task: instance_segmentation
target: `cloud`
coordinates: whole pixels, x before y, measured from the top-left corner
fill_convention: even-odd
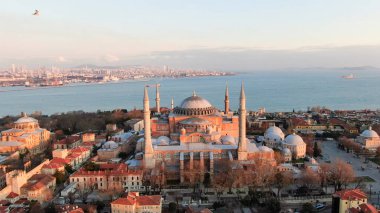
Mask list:
[[[61,56],[60,55],[57,59],[58,62],[67,62],[67,59],[65,57]]]
[[[104,56],[104,60],[107,62],[116,62],[120,60],[119,57],[116,56],[111,54],[107,54]]]
[[[273,49],[251,48],[205,48],[181,50],[169,51],[160,51],[154,52],[147,56],[142,56],[128,61],[131,63],[153,65],[161,66],[162,65],[170,65],[174,67],[185,68],[208,69],[212,69],[232,71],[244,71],[265,70],[295,68],[326,67],[346,67],[369,66],[380,67],[380,45],[366,46],[342,46],[338,47],[330,46],[313,46],[294,49]]]

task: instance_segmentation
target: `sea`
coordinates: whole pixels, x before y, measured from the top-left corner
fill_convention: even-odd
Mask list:
[[[149,86],[149,94],[151,106],[155,106],[155,84],[160,83],[160,90],[161,106],[169,107],[172,97],[176,107],[184,99],[192,95],[194,90],[197,95],[206,99],[218,109],[224,109],[224,96],[226,83],[229,87],[231,110],[238,110],[240,87],[243,80],[247,101],[247,109],[254,110],[263,107],[269,112],[306,110],[312,106],[323,106],[332,109],[380,109],[380,70],[373,68],[345,68],[333,69],[311,68],[307,69],[245,72],[230,76],[217,76],[182,78],[170,78],[152,79],[145,81],[121,81],[114,83],[73,84],[60,87],[43,87],[37,88],[15,87],[0,87],[0,117],[8,115],[18,115],[22,112],[32,113],[38,111],[48,115],[58,113],[73,111],[88,111],[142,108],[144,87]],[[353,73],[355,79],[345,79],[341,76]]]

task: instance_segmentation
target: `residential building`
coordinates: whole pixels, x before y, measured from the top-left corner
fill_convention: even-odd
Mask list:
[[[162,199],[160,195],[150,195],[140,196],[138,192],[129,192],[126,196],[119,198],[111,203],[111,212],[114,213],[161,213],[162,209]]]

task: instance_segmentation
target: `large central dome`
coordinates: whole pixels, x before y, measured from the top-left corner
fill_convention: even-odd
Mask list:
[[[175,114],[192,115],[209,115],[215,113],[216,110],[209,101],[201,97],[196,95],[194,91],[193,95],[183,100],[180,105],[174,109]]]
[[[195,95],[192,96],[187,98],[183,100],[180,106],[182,108],[190,109],[194,109],[205,108],[212,107],[212,106],[209,101],[199,96]]]

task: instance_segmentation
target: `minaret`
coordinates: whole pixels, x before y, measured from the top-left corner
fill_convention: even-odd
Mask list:
[[[156,100],[155,98],[156,104],[156,110],[159,115],[160,113],[160,101],[159,86],[161,85],[157,84],[156,85]]]
[[[224,99],[225,105],[225,114],[227,115],[230,110],[229,107],[229,91],[228,86],[226,83],[225,96],[225,101]]]
[[[147,87],[145,87],[144,92],[144,97],[143,102],[144,107],[143,111],[144,121],[144,132],[145,130],[144,137],[144,144],[145,142],[144,151],[144,159],[145,167],[148,168],[154,168],[153,151],[151,136],[151,132],[150,113],[149,102],[148,91]]]
[[[242,82],[240,96],[239,118],[239,137],[238,156],[238,160],[247,160],[247,151],[246,132],[246,99],[244,89],[244,82]]]
[[[175,109],[174,108],[174,100],[172,96],[171,103],[171,110]]]

